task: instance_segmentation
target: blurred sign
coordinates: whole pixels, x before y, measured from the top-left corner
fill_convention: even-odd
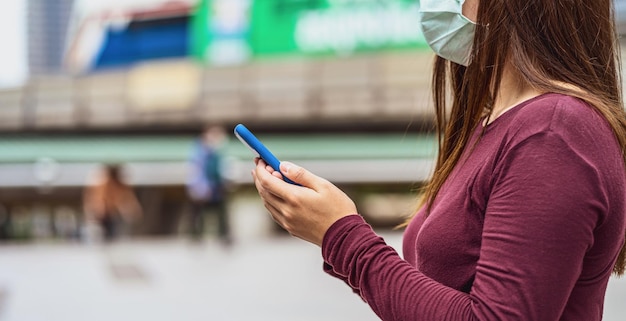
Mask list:
[[[250,55],[254,57],[280,54],[299,55],[344,55],[360,52],[410,48],[428,48],[420,29],[417,2],[412,0],[221,0],[202,0],[196,13],[194,29],[194,43],[196,55],[214,64],[245,61]]]
[[[250,21],[249,8],[252,0],[201,0],[193,19],[192,36],[192,51],[194,55],[213,64],[222,65],[238,64],[249,59],[251,52],[249,37]]]
[[[78,73],[95,69],[100,69],[123,66],[127,67],[142,61],[169,58],[180,58],[189,55],[190,34],[189,15],[201,0],[73,0],[74,3],[67,33],[67,41],[64,64],[71,72]]]
[[[200,86],[202,77],[201,70],[193,63],[187,60],[175,61],[165,61],[158,63],[139,65],[129,71],[128,78],[128,92],[127,97],[129,105],[136,111],[145,112],[168,111],[184,110],[192,107],[198,100],[200,93]]]

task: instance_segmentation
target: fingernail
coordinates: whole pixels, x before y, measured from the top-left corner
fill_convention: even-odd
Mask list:
[[[281,162],[280,166],[281,170],[281,172],[286,173],[290,172],[289,171],[293,166],[293,164],[288,162]]]

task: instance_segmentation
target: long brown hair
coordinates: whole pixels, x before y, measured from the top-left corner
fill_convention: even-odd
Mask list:
[[[476,32],[474,37],[471,62],[467,68],[437,57],[434,67],[432,83],[439,143],[439,152],[433,177],[425,187],[422,203],[429,210],[442,185],[458,162],[482,116],[491,114],[491,108],[496,99],[506,62],[510,64],[525,83],[540,92],[554,92],[574,96],[586,101],[598,111],[610,124],[621,146],[626,168],[626,117],[622,100],[621,69],[612,0],[566,0],[562,1],[540,0],[481,0],[478,7]],[[620,276],[626,270],[626,245],[621,251],[613,271]],[[451,108],[447,109],[447,96],[451,92]]]

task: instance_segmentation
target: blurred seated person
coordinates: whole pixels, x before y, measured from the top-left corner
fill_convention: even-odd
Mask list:
[[[122,224],[129,224],[135,222],[142,217],[142,209],[133,190],[124,180],[122,176],[122,171],[120,165],[110,164],[104,166],[96,176],[92,184],[85,189],[83,201],[84,210],[88,220],[96,222],[102,228],[104,240],[108,242],[112,241],[118,237]]]

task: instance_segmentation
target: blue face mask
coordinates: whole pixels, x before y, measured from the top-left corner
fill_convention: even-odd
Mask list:
[[[465,66],[469,64],[475,28],[475,23],[462,15],[462,6],[465,0],[419,0],[419,6],[420,24],[426,41],[436,54],[443,58]]]

